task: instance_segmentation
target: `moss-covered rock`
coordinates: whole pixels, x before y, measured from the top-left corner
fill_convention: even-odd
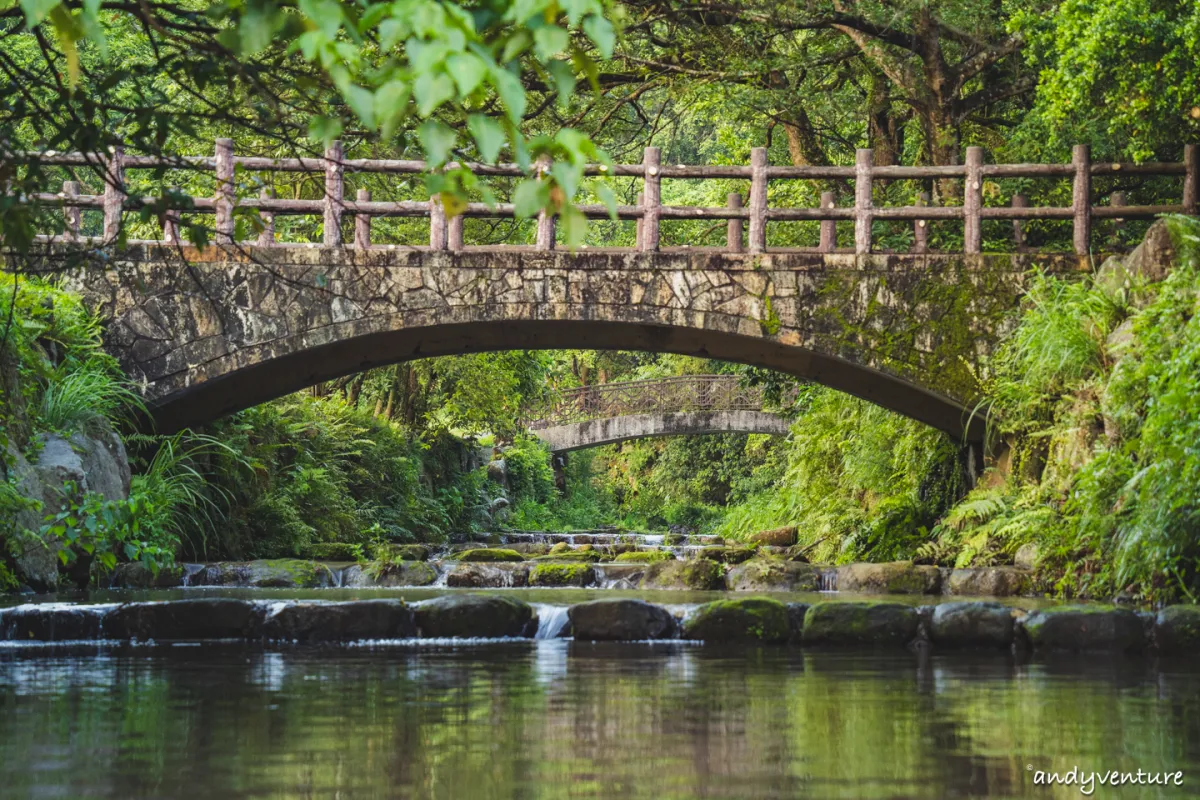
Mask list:
[[[508,544],[508,548],[520,553],[528,558],[536,556],[544,555],[550,552],[550,546],[543,543],[520,542],[518,543],[512,543]]]
[[[549,548],[548,553],[554,555],[568,552],[572,549],[569,544],[565,542],[558,542]]]
[[[327,641],[352,641],[378,639],[411,638],[417,633],[412,610],[401,600],[381,599],[375,600],[329,603],[298,603],[283,605],[265,619],[263,627],[264,638],[306,642]]]
[[[531,586],[553,587],[568,586],[582,587],[594,585],[596,581],[596,575],[592,566],[588,564],[574,563],[541,563],[536,565],[529,571],[528,582]]]
[[[382,543],[374,546],[372,550],[372,556],[375,560],[384,561],[427,561],[431,552],[427,546],[419,544],[400,544]]]
[[[635,641],[673,638],[677,630],[677,624],[673,616],[665,608],[635,599],[602,599],[572,606],[567,612],[574,632],[574,639],[582,641]]]
[[[707,559],[689,559],[652,563],[647,566],[641,582],[641,589],[676,589],[709,590],[721,589],[724,585],[724,572],[720,565]]]
[[[653,563],[661,561],[675,560],[674,554],[666,550],[643,550],[641,551],[631,551],[618,554],[615,558],[615,563]]]
[[[110,577],[110,586],[114,588],[136,588],[140,589],[157,588],[169,588],[181,586],[183,582],[184,566],[177,564],[161,568],[156,574],[142,562],[117,564]]]
[[[1137,614],[1127,609],[1078,605],[1039,610],[1023,618],[1019,623],[1035,650],[1083,652],[1088,651],[1111,652],[1124,652],[1141,650],[1146,644],[1145,629]]]
[[[1155,640],[1160,652],[1167,655],[1200,653],[1200,607],[1192,605],[1175,605],[1163,609],[1156,615],[1154,631]]]
[[[530,605],[515,599],[493,595],[469,594],[454,594],[439,597],[422,603],[414,608],[416,623],[422,638],[473,638],[532,637],[536,631],[537,620]]]
[[[813,591],[818,589],[820,570],[812,565],[769,558],[754,558],[731,568],[725,578],[726,588],[735,591]]]
[[[805,645],[903,646],[917,636],[919,617],[915,608],[897,603],[882,603],[830,602],[816,604],[810,607],[805,614],[803,640]]]
[[[431,564],[421,561],[389,561],[385,562],[373,562],[364,569],[354,566],[343,569],[342,586],[377,586],[390,587],[413,586],[425,586],[433,584],[437,579],[438,573]]]
[[[749,541],[754,544],[785,547],[789,547],[797,544],[797,529],[793,525],[759,532],[748,537]]]
[[[947,594],[966,596],[991,597],[1019,596],[1028,593],[1031,585],[1031,573],[1026,570],[1004,566],[957,569],[951,571],[945,587]]]
[[[457,561],[479,563],[518,562],[526,560],[523,555],[512,549],[498,548],[478,548],[458,552],[454,557]]]
[[[446,585],[455,588],[510,588],[528,585],[529,563],[480,563],[468,562],[456,564],[446,577]]]
[[[264,588],[323,588],[335,584],[333,573],[324,563],[295,559],[276,559],[247,562],[224,562],[207,565],[190,579],[190,585],[199,586],[213,585]]]
[[[303,549],[302,555],[307,559],[341,562],[357,562],[364,558],[363,545],[344,542],[320,542],[310,544]]]
[[[756,553],[756,548],[748,546],[727,546],[716,545],[704,547],[697,552],[697,556],[726,564],[740,564],[754,557]]]
[[[102,613],[90,608],[82,608],[56,604],[30,604],[0,610],[0,641],[92,641],[101,638]]]
[[[939,646],[952,647],[1007,647],[1012,644],[1014,632],[1014,609],[995,603],[971,602],[941,603],[934,607],[930,617],[929,628],[930,639]]]
[[[685,544],[688,539],[688,535],[681,533],[668,533],[663,536],[663,544],[667,546],[677,546]]]
[[[910,560],[885,563],[858,563],[841,566],[837,570],[837,590],[878,594],[937,594],[941,587],[941,572],[936,566],[914,565]]]
[[[712,642],[740,642],[785,643],[790,639],[790,623],[787,608],[783,603],[765,598],[741,598],[729,600],[721,600],[701,605],[683,623],[682,638]]]
[[[597,563],[603,560],[604,556],[601,552],[594,550],[574,550],[572,551],[562,552],[555,554],[549,554],[542,556],[538,556],[532,560],[542,562],[575,563]]]

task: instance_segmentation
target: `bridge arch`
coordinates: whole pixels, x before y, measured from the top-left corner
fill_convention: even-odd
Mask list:
[[[69,281],[107,320],[106,345],[143,389],[161,431],[193,426],[326,380],[409,359],[514,349],[622,349],[687,354],[765,367],[841,390],[974,442],[982,439],[982,423],[970,414],[975,365],[998,335],[998,322],[1018,300],[1029,265],[1019,257],[965,257],[778,254],[751,256],[709,253],[575,254],[519,251],[446,253],[407,249],[361,251],[294,247],[196,249],[136,243],[122,253],[112,269],[73,272]]]

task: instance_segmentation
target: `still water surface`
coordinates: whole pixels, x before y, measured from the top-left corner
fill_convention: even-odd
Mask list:
[[[1020,665],[1003,656],[850,655],[779,648],[739,650],[679,644],[590,644],[558,640],[453,646],[421,645],[269,651],[237,646],[8,649],[0,652],[0,796],[19,798],[654,798],[846,798],[1081,797],[1077,790],[1033,786],[1033,769],[1184,770],[1186,783],[1179,789],[1097,789],[1096,797],[1195,797],[1200,783],[1200,665],[1088,658]]]

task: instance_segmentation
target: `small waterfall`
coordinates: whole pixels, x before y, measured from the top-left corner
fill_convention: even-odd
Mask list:
[[[181,583],[182,587],[187,587],[191,585],[191,579],[205,569],[205,564],[188,563],[183,565],[183,573]]]
[[[534,604],[538,619],[538,628],[534,639],[550,639],[561,638],[569,622],[567,606],[558,606],[542,604]]]
[[[431,562],[437,574],[436,578],[430,586],[436,588],[445,588],[447,584],[447,578],[455,562],[438,561]]]
[[[837,570],[832,568],[830,569],[823,569],[818,572],[818,591],[825,592],[835,592],[838,590],[837,581]]]
[[[596,576],[596,587],[604,589],[624,589],[628,590],[637,588],[637,583],[643,574],[642,570],[635,570],[636,579],[631,579],[630,575],[624,570],[617,576],[612,576],[607,565],[600,564],[592,566]]]

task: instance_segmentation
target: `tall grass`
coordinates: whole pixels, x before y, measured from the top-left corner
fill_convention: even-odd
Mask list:
[[[132,414],[146,410],[142,399],[123,376],[101,364],[87,363],[77,368],[60,367],[52,374],[43,391],[36,419],[44,429],[67,432],[89,429],[100,423],[116,428],[126,422]]]

